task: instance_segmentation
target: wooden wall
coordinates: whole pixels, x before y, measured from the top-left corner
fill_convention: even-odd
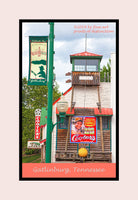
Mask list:
[[[80,85],[95,86],[100,85],[100,73],[98,72],[72,72],[72,85]],[[81,76],[93,76],[93,80],[80,80],[79,76],[80,77]]]
[[[62,129],[58,129],[57,136],[57,151],[65,151],[66,138],[67,134],[67,130]],[[104,150],[106,151],[110,151],[110,130],[105,130],[103,131],[104,143]],[[90,151],[102,151],[101,144],[100,130],[98,130],[97,133],[97,144],[91,144],[90,147]],[[68,142],[68,146],[67,150],[70,151],[76,151],[77,153],[77,144],[71,143],[70,142],[70,138],[69,136]]]

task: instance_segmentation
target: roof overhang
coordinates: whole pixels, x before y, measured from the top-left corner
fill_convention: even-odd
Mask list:
[[[74,115],[74,108],[72,108],[72,112],[70,107],[69,107],[66,113],[66,115]],[[59,115],[59,113],[56,107],[56,114]]]

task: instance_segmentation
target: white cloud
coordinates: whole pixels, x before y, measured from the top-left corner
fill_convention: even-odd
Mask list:
[[[74,27],[74,25],[79,24],[77,23],[55,23],[55,33],[54,31],[55,36],[54,49],[55,50],[54,61],[55,70],[54,71],[56,74],[56,80],[59,85],[60,89],[60,91],[65,92],[70,86],[71,85],[64,82],[71,77],[66,77],[65,74],[66,73],[72,70],[72,66],[70,62],[70,55],[72,54],[79,53],[85,51],[85,34],[78,34],[80,33],[75,34],[73,33]],[[103,55],[102,61],[101,62],[101,66],[106,65],[110,57],[111,52],[115,52],[115,42],[116,44],[115,37],[115,33],[111,33],[113,34],[87,34],[87,51],[98,54]],[[49,27],[48,23],[24,23],[23,26],[23,76],[24,76],[28,77],[29,65],[29,40],[28,36],[31,35],[49,35]],[[112,23],[108,25],[110,25],[110,29],[116,30],[115,29],[115,24]],[[80,24],[94,24],[96,23],[78,23]]]

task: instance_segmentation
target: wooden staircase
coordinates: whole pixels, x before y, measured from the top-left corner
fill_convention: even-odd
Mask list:
[[[57,151],[65,151],[66,140],[67,134],[67,130],[63,129],[58,129],[57,138]],[[76,151],[77,153],[77,144],[71,143],[70,142],[70,137],[68,137],[67,147],[67,151]]]

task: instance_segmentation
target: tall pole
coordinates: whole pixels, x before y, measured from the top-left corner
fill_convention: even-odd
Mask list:
[[[54,46],[54,22],[50,22],[49,25],[50,23],[50,27],[49,44],[49,66],[48,73],[49,71],[48,88],[48,107],[47,124],[47,129],[46,146],[46,163],[51,163],[51,151],[52,135],[52,110],[53,94],[53,62]]]

